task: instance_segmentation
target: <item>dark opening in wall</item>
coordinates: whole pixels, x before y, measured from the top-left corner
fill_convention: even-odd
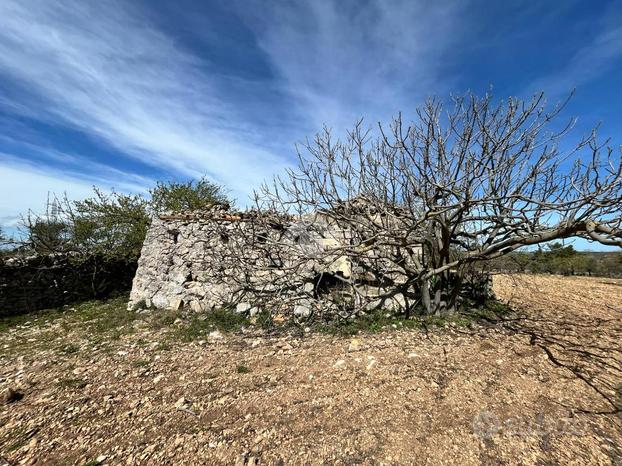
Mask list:
[[[169,230],[168,232],[173,241],[174,245],[178,243],[179,231],[175,230]]]
[[[313,281],[315,288],[315,293],[319,296],[327,294],[333,291],[338,291],[346,289],[348,286],[347,282],[345,282],[343,276],[340,271],[335,274],[327,272],[317,274]]]

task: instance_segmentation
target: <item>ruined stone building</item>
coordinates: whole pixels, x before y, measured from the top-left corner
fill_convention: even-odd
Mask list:
[[[342,228],[322,214],[316,213],[297,218],[280,215],[259,214],[255,211],[231,212],[221,205],[206,211],[163,215],[154,219],[145,240],[130,297],[130,306],[143,305],[171,309],[186,307],[199,311],[217,307],[233,307],[240,311],[256,312],[261,305],[285,305],[296,314],[305,315],[311,313],[314,307],[327,305],[338,306],[337,300],[325,300],[326,294],[350,285],[363,300],[372,304],[386,306],[403,304],[403,298],[394,293],[385,300],[374,299],[383,290],[372,281],[365,282],[366,271],[353,264],[348,255],[351,235],[347,228]],[[370,260],[380,261],[372,250],[366,253]]]

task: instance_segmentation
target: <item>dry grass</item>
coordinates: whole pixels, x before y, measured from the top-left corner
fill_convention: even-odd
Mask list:
[[[622,280],[548,277],[497,277],[494,285],[501,299],[512,300],[520,314],[504,322],[465,328],[390,330],[350,337],[323,334],[263,336],[253,331],[184,342],[171,337],[176,318],[162,326],[123,315],[121,329],[105,328],[101,339],[91,319],[75,319],[71,313],[46,321],[13,326],[0,334],[0,388],[17,387],[24,393],[23,399],[2,407],[0,414],[0,457],[10,464],[79,464],[100,460],[107,464],[295,464],[618,464],[622,459],[620,406],[622,381],[620,359]]]

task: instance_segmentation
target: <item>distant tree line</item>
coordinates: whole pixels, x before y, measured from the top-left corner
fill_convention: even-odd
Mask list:
[[[489,265],[492,270],[501,272],[514,273],[545,273],[565,275],[610,276],[622,276],[622,252],[602,252],[578,251],[571,245],[564,245],[558,241],[539,248],[534,251],[517,251],[493,260]]]

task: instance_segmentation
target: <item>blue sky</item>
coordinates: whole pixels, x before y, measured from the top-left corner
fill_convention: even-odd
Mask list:
[[[493,89],[497,97],[526,96],[543,89],[554,102],[576,87],[577,93],[566,112],[580,117],[576,135],[602,121],[601,133],[618,145],[622,142],[622,1],[407,1],[403,0],[211,1],[3,0],[0,4],[0,226],[13,227],[22,212],[41,209],[49,192],[65,193],[74,198],[87,196],[92,185],[139,193],[158,181],[205,176],[228,187],[241,205],[254,187],[293,162],[295,142],[314,134],[324,123],[339,130],[350,126],[360,116],[370,123],[385,121],[400,110],[408,117],[426,96]]]

